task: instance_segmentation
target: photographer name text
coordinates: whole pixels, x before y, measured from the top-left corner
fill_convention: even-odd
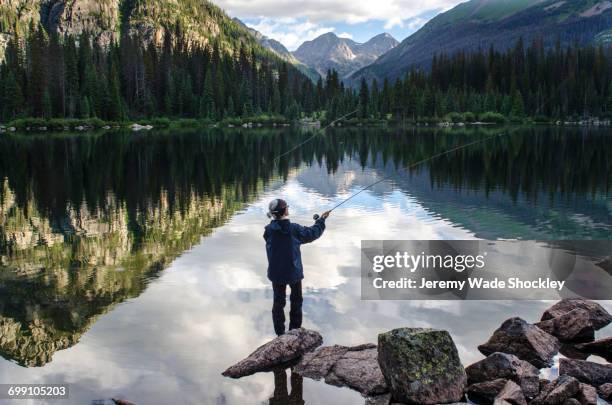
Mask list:
[[[511,277],[504,279],[495,278],[490,280],[480,277],[469,278],[465,280],[429,280],[425,278],[415,279],[403,277],[396,280],[385,280],[379,277],[373,279],[373,286],[377,289],[419,289],[424,290],[438,289],[464,291],[466,288],[473,289],[552,289],[561,291],[565,285],[565,281],[560,281],[547,278],[539,278],[535,280],[525,280],[515,277]]]

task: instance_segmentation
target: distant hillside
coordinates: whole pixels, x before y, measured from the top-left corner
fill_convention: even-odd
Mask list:
[[[240,19],[234,18],[233,20],[248,30],[253,35],[260,45],[272,52],[284,60],[293,65],[312,80],[317,81],[320,76],[315,70],[307,66],[298,60],[283,44],[276,40],[268,37],[243,23]]]
[[[87,32],[100,43],[105,44],[118,39],[121,32],[126,30],[148,42],[162,43],[165,34],[169,32],[175,36],[180,35],[182,40],[189,44],[205,45],[217,40],[223,49],[234,52],[242,44],[253,45],[257,41],[246,28],[234,21],[218,7],[206,0],[0,0],[0,53],[10,36],[17,34],[23,37],[32,23],[36,24],[41,23],[47,31],[72,34]]]
[[[330,32],[319,37],[311,41],[308,41],[301,45],[293,54],[299,60],[317,71],[321,76],[325,77],[330,69],[336,70],[341,78],[346,77],[359,69],[372,63],[379,57],[396,46],[399,42],[388,34],[381,34],[374,37],[365,43],[361,44],[346,38],[341,38]]]
[[[486,49],[492,46],[501,51],[515,45],[521,37],[528,43],[535,39],[542,39],[546,47],[554,46],[558,42],[563,46],[575,43],[583,45],[612,43],[612,1],[574,0],[471,0],[435,17],[421,29],[381,57],[371,65],[364,68],[352,75],[350,79],[354,84],[362,78],[371,79],[388,77],[392,79],[402,75],[413,65],[428,67],[435,53],[452,54],[462,50]]]
[[[234,21],[217,6],[204,0],[0,0],[0,26],[6,57],[0,57],[0,81],[0,120],[8,121],[26,117],[47,118],[97,118],[110,121],[123,121],[130,117],[181,117],[213,120],[260,115],[298,115],[302,94],[311,90],[314,84],[276,52],[264,47],[248,29]]]

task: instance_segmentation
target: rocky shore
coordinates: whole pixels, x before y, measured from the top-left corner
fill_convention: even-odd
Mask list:
[[[612,316],[600,305],[595,302],[575,298],[562,300],[545,311],[537,324],[531,324],[517,317],[506,320],[478,350],[487,357],[467,367],[462,366],[454,341],[447,331],[418,328],[401,328],[379,334],[377,344],[368,343],[357,346],[321,346],[324,338],[317,332],[304,329],[293,330],[263,345],[246,358],[223,372],[224,377],[238,378],[256,373],[291,367],[294,373],[340,387],[348,387],[361,393],[365,398],[365,405],[410,404],[451,404],[538,405],[598,405],[598,397],[605,401],[612,401],[612,366],[602,360],[596,362],[588,360],[589,356],[596,355],[609,362],[612,357],[612,338],[595,340],[595,332],[612,323]],[[556,356],[561,354],[558,378],[552,381],[541,379],[541,370],[552,367]]]

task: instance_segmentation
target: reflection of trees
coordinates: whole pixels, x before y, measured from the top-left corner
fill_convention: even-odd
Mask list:
[[[161,137],[157,146],[131,144],[148,141],[144,138],[131,139],[117,135],[117,139],[110,137],[93,137],[13,140],[1,153],[16,153],[30,165],[2,165],[0,189],[0,354],[25,366],[40,366],[50,361],[55,351],[72,346],[97,318],[118,303],[140,294],[146,287],[147,282],[175,258],[229,218],[259,191],[267,174],[246,168],[252,161],[223,159],[223,150],[233,142],[239,143],[245,140],[238,135],[229,142],[213,137],[198,140],[200,144],[180,145],[173,144],[171,137]],[[17,184],[18,192],[10,185]],[[200,180],[190,183],[189,178]]]
[[[335,130],[332,135],[316,138],[291,156],[294,160],[319,161],[326,157],[330,172],[334,172],[347,155],[359,159],[362,166],[376,165],[379,158],[383,164],[393,163],[396,167],[404,167],[438,153],[499,133],[504,135],[436,159],[410,171],[414,173],[428,172],[433,187],[448,186],[458,189],[482,191],[486,194],[492,191],[503,191],[515,200],[520,196],[533,200],[543,193],[551,199],[580,195],[585,196],[605,196],[612,184],[612,161],[608,158],[612,152],[612,141],[604,131],[542,127],[529,128],[499,129],[492,128],[448,130],[440,129],[413,129],[394,132],[351,129]]]

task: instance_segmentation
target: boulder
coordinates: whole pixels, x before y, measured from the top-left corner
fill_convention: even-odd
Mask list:
[[[580,384],[578,380],[568,375],[561,375],[561,376],[548,385],[535,397],[531,403],[531,405],[553,405],[562,404],[567,400],[575,397],[578,393],[580,388]]]
[[[560,358],[559,375],[568,375],[573,377],[583,383],[598,387],[608,383],[612,383],[612,366],[581,360]]]
[[[504,388],[509,380],[501,378],[490,381],[486,381],[469,385],[467,389],[467,393],[470,400],[474,401],[477,403],[492,403],[499,394]]]
[[[574,359],[585,360],[589,357],[589,354],[579,350],[573,345],[567,344],[562,344],[559,353],[568,358]]]
[[[389,392],[385,379],[378,363],[378,353],[376,347],[370,348],[366,347],[358,350],[349,350],[339,359],[325,378],[325,382],[331,385],[342,387],[348,387],[357,391],[364,395],[374,395],[383,394]]]
[[[298,374],[317,380],[324,378],[327,384],[354,389],[365,395],[376,396],[389,392],[379,365],[377,347],[373,344],[365,344],[360,346],[350,347],[336,345],[319,348],[312,352],[305,354],[300,361],[292,370]]]
[[[571,311],[554,318],[534,324],[546,332],[556,337],[562,342],[589,342],[593,340],[595,331],[588,311],[582,308],[576,308]]]
[[[528,362],[524,361],[513,355],[504,353],[494,353],[486,358],[467,367],[466,370],[468,378],[468,382],[472,384],[495,380],[500,378],[512,380],[520,386],[525,396],[532,397],[538,394],[540,382],[539,379],[539,370]]]
[[[606,326],[612,322],[612,316],[598,303],[588,300],[580,298],[568,298],[560,301],[545,311],[541,320],[544,321],[561,316],[577,308],[580,308],[588,311],[594,329],[598,330]]]
[[[261,346],[246,358],[225,370],[222,375],[227,377],[238,378],[246,376],[262,371],[266,371],[278,366],[286,364],[299,358],[305,353],[310,351],[321,345],[323,340],[321,335],[317,332],[301,328],[292,330]]]
[[[311,352],[305,354],[297,365],[293,369],[293,371],[305,377],[317,380],[326,377],[336,363],[350,348],[345,346],[334,345],[332,346],[321,347]]]
[[[608,361],[608,362],[612,362],[612,336],[607,338],[601,339],[593,342],[576,345],[576,349],[582,352],[590,354],[594,354],[602,357]]]
[[[448,331],[417,328],[402,328],[378,335],[378,357],[381,369],[394,399],[400,402],[424,404],[431,404],[457,402],[463,398],[467,380],[465,371],[460,361],[457,349]]]
[[[612,401],[612,383],[608,383],[601,385],[597,390],[598,393],[601,398],[609,402]]]
[[[498,328],[487,342],[477,347],[483,355],[489,355],[496,352],[501,352],[515,355],[519,358],[528,362],[539,368],[550,367],[553,363],[553,359],[560,347],[559,341],[553,336],[545,332],[536,326],[528,323],[521,318],[515,317],[507,320]]]
[[[580,383],[579,387],[579,391],[575,398],[579,401],[581,405],[597,405],[598,401],[596,388],[584,383]]]
[[[392,394],[388,393],[386,394],[369,397],[366,398],[365,405],[389,405],[391,402],[391,395]]]
[[[494,405],[527,405],[527,402],[525,398],[524,394],[519,386],[515,382],[511,381],[507,381],[506,385],[494,400]]]
[[[566,400],[561,404],[566,405],[581,405],[580,401],[574,398],[571,398]]]

